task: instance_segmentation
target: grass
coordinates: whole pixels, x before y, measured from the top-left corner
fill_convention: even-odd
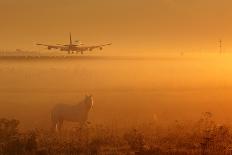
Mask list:
[[[80,155],[127,155],[169,155],[219,155],[221,154],[232,155],[232,134],[230,126],[222,125],[219,126],[213,121],[211,113],[208,112],[203,114],[200,120],[193,122],[181,122],[177,121],[168,126],[162,126],[155,123],[142,124],[138,126],[121,130],[112,127],[101,125],[90,125],[82,129],[78,128],[71,130],[62,131],[61,133],[53,133],[49,131],[39,130],[28,131],[23,133],[18,131],[19,121],[15,120],[0,119],[0,154],[3,155]]]

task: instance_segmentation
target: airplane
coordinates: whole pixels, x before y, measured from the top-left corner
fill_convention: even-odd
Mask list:
[[[79,53],[79,51],[82,55],[84,52],[85,51],[91,51],[95,49],[97,49],[102,50],[104,46],[112,45],[110,44],[112,43],[99,45],[91,46],[84,46],[84,44],[83,44],[79,41],[74,41],[79,44],[73,44],[72,39],[71,32],[69,35],[69,44],[63,45],[59,44],[55,45],[39,44],[35,44],[41,46],[46,46],[48,50],[57,49],[59,49],[61,51],[67,51],[68,53],[69,54],[76,53],[74,52]]]

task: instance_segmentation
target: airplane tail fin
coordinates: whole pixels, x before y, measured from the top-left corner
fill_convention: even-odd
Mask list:
[[[72,45],[72,40],[71,31],[70,34],[70,45]]]

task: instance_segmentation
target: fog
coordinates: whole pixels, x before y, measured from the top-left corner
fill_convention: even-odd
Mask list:
[[[141,56],[78,56],[74,58],[23,58],[1,59],[0,64],[0,117],[20,119],[22,128],[49,128],[50,124],[50,111],[53,106],[58,103],[75,104],[82,100],[85,94],[89,93],[94,96],[94,106],[90,113],[89,121],[92,123],[110,123],[113,121],[119,124],[129,124],[153,121],[168,122],[176,120],[189,120],[194,119],[200,116],[202,112],[210,111],[215,115],[217,119],[223,122],[231,121],[231,106],[232,96],[230,95],[232,88],[232,64],[231,62],[232,54],[228,53],[221,54],[217,53],[187,53],[181,54],[177,53],[167,54],[160,54],[147,55]]]

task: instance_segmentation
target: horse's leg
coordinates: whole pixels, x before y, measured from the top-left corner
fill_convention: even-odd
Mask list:
[[[63,120],[59,120],[57,124],[57,130],[60,132],[63,125]]]
[[[81,121],[80,122],[80,127],[82,128],[86,127],[87,123],[87,117],[83,117]]]
[[[52,121],[51,131],[54,132],[56,129],[57,122],[56,121]]]
[[[80,124],[80,128],[81,130],[86,126],[86,122],[84,121],[83,121],[78,124]]]

